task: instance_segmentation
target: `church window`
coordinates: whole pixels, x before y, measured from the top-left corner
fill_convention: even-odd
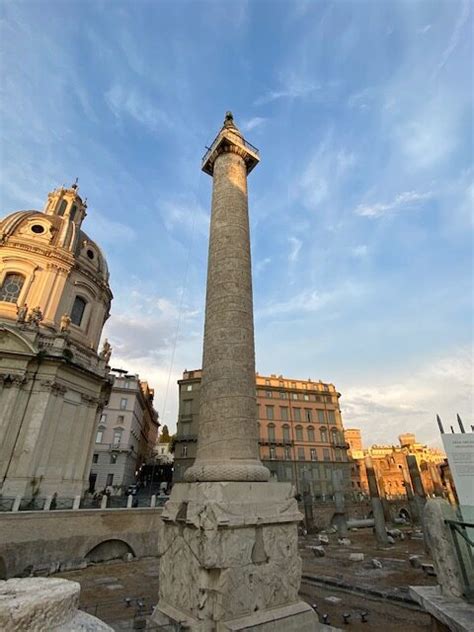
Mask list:
[[[45,230],[43,226],[39,224],[36,224],[31,227],[32,232],[39,234],[43,233]]]
[[[89,248],[86,252],[87,256],[90,260],[93,260],[94,258],[94,252],[90,249]]]
[[[10,273],[6,275],[6,276],[0,289],[0,301],[8,302],[12,303],[16,303],[25,280],[25,276],[15,273]]]
[[[77,210],[77,208],[75,204],[73,204],[71,208],[71,210],[69,216],[70,220],[73,221]]]
[[[67,207],[67,201],[63,199],[61,202],[58,212],[59,217],[60,216],[63,216]]]
[[[87,303],[82,297],[76,296],[71,313],[71,320],[74,325],[80,326],[81,324],[85,309]]]

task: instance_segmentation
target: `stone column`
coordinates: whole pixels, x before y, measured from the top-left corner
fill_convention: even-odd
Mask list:
[[[414,502],[422,528],[424,523],[424,508],[426,500],[426,495],[415,455],[408,454],[406,458],[410,477],[414,494]]]
[[[374,518],[374,525],[377,541],[381,544],[388,544],[384,514],[379,492],[375,473],[371,457],[365,457],[365,464],[367,475],[369,490]]]
[[[269,481],[269,472],[259,460],[256,412],[252,293],[247,192],[247,175],[259,160],[257,150],[245,141],[228,113],[223,127],[203,159],[202,169],[213,177],[213,184],[202,377],[201,385],[197,453],[194,465],[186,471],[184,483],[176,483],[162,513],[163,527],[158,537],[160,561],[159,601],[152,617],[153,623],[164,626],[177,622],[194,632],[213,632],[262,630],[312,632],[321,629],[313,609],[299,599],[298,592],[301,578],[301,560],[298,553],[297,526],[301,519],[291,484]]]
[[[337,529],[338,535],[341,538],[348,536],[348,529],[346,520],[345,505],[345,500],[343,486],[343,473],[341,469],[334,469],[332,472],[332,481],[335,504],[335,514],[333,520],[334,525]]]
[[[232,121],[228,119],[204,161],[203,169],[213,176],[213,186],[208,267],[205,322],[197,452],[194,465],[185,472],[185,481],[265,481],[269,479],[269,472],[259,460],[256,412],[255,366],[252,286],[247,187],[247,175],[249,168],[258,162],[258,155],[255,149],[249,149]]]

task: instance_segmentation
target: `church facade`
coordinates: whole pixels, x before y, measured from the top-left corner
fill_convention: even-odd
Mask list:
[[[68,188],[61,187],[49,193],[43,212],[26,210],[11,213],[0,222],[0,494],[4,499],[20,496],[35,502],[54,494],[64,498],[81,495],[87,488],[99,416],[110,394],[109,361],[111,350],[107,340],[100,353],[98,349],[104,323],[108,317],[112,298],[106,261],[99,247],[81,228],[88,207],[75,184]]]

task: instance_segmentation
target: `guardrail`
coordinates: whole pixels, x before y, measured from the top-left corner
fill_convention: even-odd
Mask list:
[[[133,495],[115,496],[99,495],[95,497],[85,497],[77,496],[73,498],[66,498],[50,496],[44,497],[27,498],[19,496],[15,497],[0,496],[0,513],[7,513],[29,511],[44,511],[67,510],[75,511],[81,509],[107,509],[148,508],[162,507],[170,497],[166,495],[154,495],[150,496]]]
[[[474,533],[474,523],[455,520],[446,519],[444,523],[448,525],[453,538],[456,555],[461,572],[464,585],[464,596],[470,603],[474,603],[474,540],[472,536]]]

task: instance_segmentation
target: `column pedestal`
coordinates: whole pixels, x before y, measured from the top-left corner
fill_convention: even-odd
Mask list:
[[[152,618],[153,622],[162,625],[177,622],[193,632],[218,632],[244,630],[257,630],[261,632],[308,632],[323,629],[311,607],[300,600],[298,594],[301,575],[301,560],[298,553],[297,525],[301,519],[291,484],[266,482],[203,482],[176,484],[163,512],[163,526],[159,535],[160,561],[160,592],[159,601]]]

